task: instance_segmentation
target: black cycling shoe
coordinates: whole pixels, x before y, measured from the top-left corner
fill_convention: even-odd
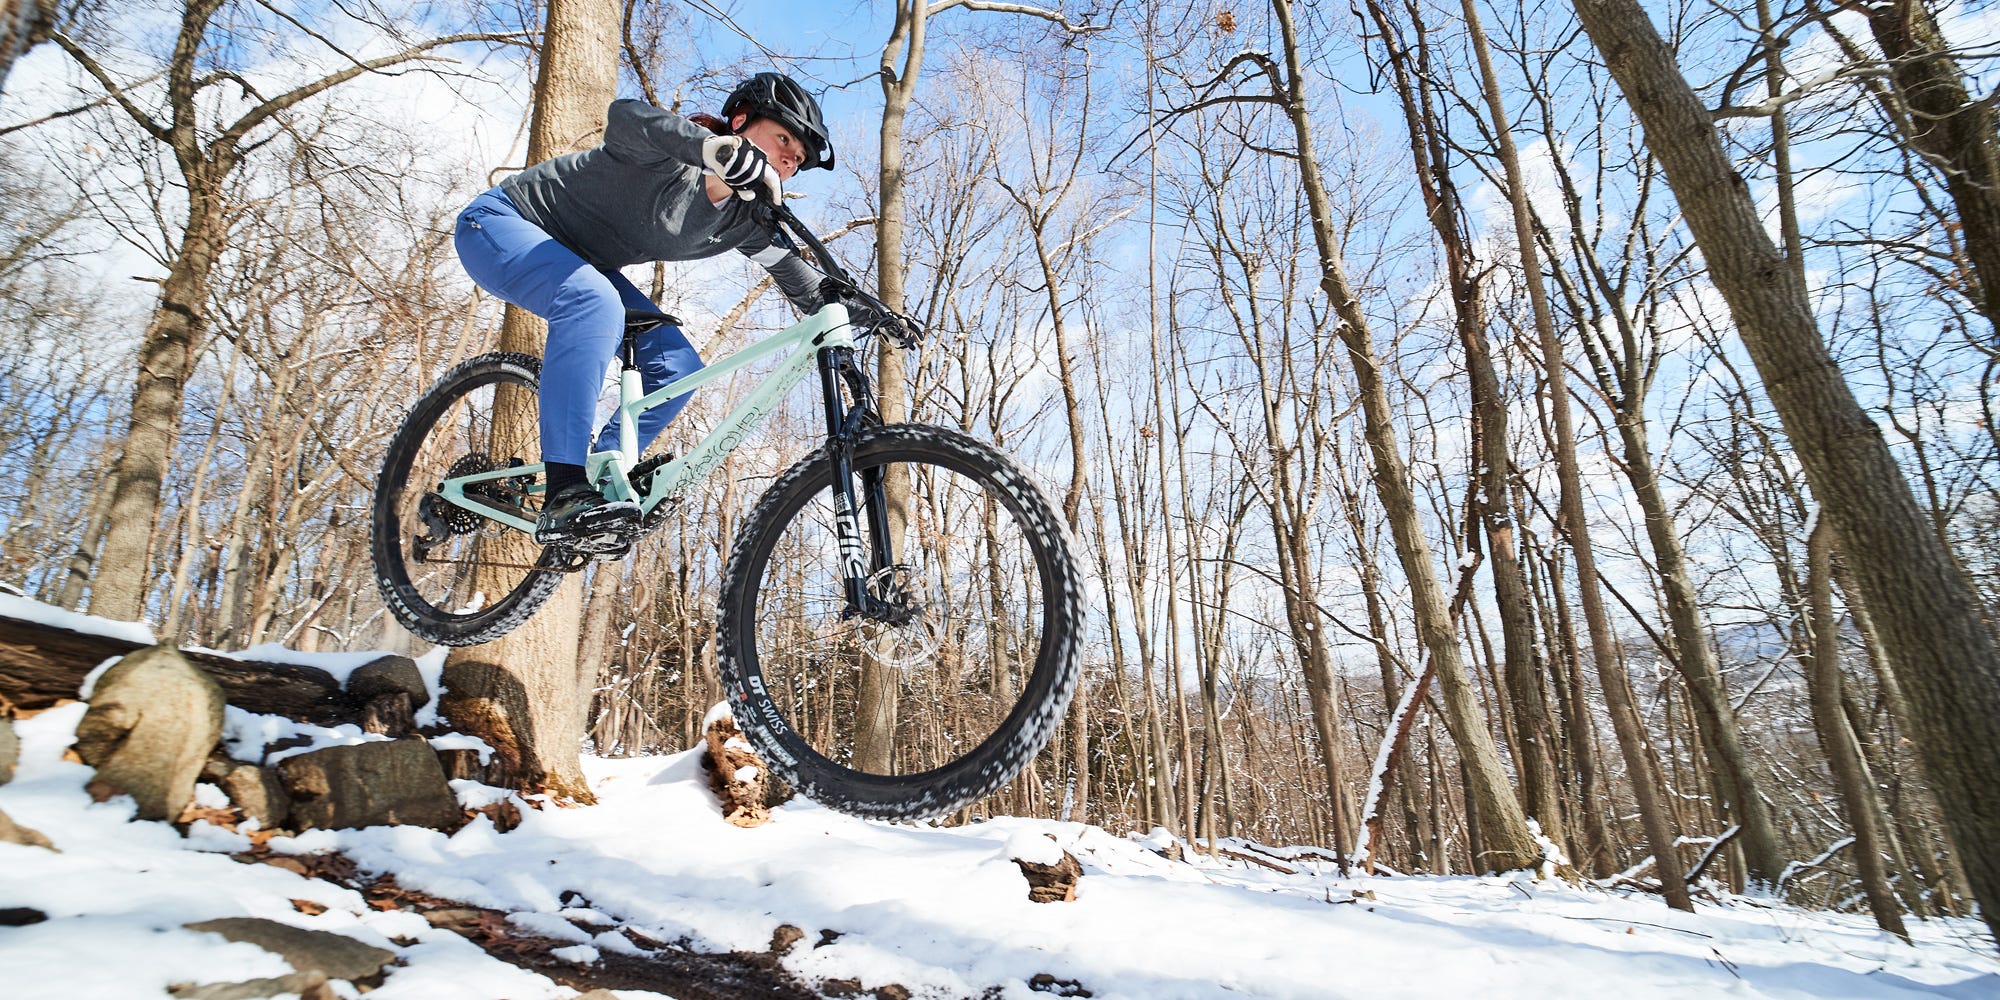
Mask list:
[[[639,505],[630,500],[608,500],[590,486],[580,484],[563,488],[547,501],[537,521],[535,535],[536,542],[542,544],[568,542],[609,532],[629,531],[635,525],[640,513]]]

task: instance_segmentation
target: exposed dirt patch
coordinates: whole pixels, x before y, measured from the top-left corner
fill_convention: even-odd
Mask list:
[[[779,1000],[823,1000],[831,996],[909,996],[899,986],[861,993],[819,990],[785,971],[775,953],[751,952],[706,953],[690,949],[685,942],[662,940],[629,926],[616,929],[644,954],[632,955],[603,950],[598,961],[585,966],[559,958],[552,953],[574,943],[527,933],[507,919],[507,913],[438,897],[400,886],[392,876],[361,874],[351,860],[337,854],[277,855],[261,848],[235,855],[240,862],[270,864],[354,889],[375,909],[417,912],[434,926],[458,933],[502,961],[531,970],[573,989],[648,990],[686,1000],[730,1000],[751,995]],[[852,983],[828,984],[851,987]]]

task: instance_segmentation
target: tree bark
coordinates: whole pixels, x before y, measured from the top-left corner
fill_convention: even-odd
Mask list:
[[[1901,106],[1890,115],[1906,143],[1942,173],[1962,226],[1965,257],[1969,262],[1978,287],[1967,291],[1990,323],[2000,326],[2000,118],[1991,101],[1974,99],[1926,0],[1889,0],[1883,3],[1863,5],[1872,33],[1887,58],[1895,95]]]
[[[1577,0],[1578,15],[1641,122],[1753,360],[1853,572],[1911,702],[1914,730],[1988,927],[2000,940],[2000,798],[1990,793],[2000,776],[2000,655],[1975,594],[1918,504],[1879,429],[1855,399],[1819,332],[1805,287],[1770,243],[1744,180],[1735,172],[1709,115],[1636,0]]]
[[[10,704],[20,710],[37,711],[79,699],[80,684],[97,665],[147,647],[143,643],[0,616],[0,708]],[[334,725],[355,721],[364,705],[344,692],[340,683],[327,673],[314,667],[240,659],[198,650],[182,650],[184,656],[218,683],[229,703],[254,713],[279,715],[319,725]]]
[[[445,663],[442,710],[458,729],[484,739],[497,750],[490,782],[585,803],[594,801],[579,762],[597,664],[578,662],[583,593],[575,574],[570,576],[536,615],[515,632],[493,643],[454,650]],[[532,164],[591,145],[616,90],[622,9],[617,0],[552,0],[549,7],[526,158]],[[509,306],[503,320],[499,349],[541,355],[546,337],[546,325],[527,311]],[[534,439],[535,411],[526,399],[495,414],[496,436],[519,441]],[[516,561],[532,562],[535,554],[524,538]],[[525,422],[526,437],[515,429]]]

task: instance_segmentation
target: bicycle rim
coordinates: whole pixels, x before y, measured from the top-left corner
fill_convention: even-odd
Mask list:
[[[537,374],[532,359],[490,355],[461,365],[421,398],[392,443],[376,498],[374,546],[380,585],[392,611],[415,635],[447,645],[468,645],[497,638],[527,618],[560,579],[544,566],[542,550],[524,533],[441,498],[445,479],[535,463],[539,457],[536,415]],[[539,506],[539,477],[529,474],[469,487],[467,496],[532,521]]]

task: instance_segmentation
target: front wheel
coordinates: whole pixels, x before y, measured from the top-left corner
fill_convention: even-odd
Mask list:
[[[885,518],[854,517],[865,536],[872,523],[887,523],[895,565],[872,567],[868,588],[881,600],[873,617],[852,611],[843,593],[842,556],[835,528],[835,461],[824,447],[783,474],[748,516],[738,533],[725,570],[718,624],[719,667],[723,688],[744,732],[777,775],[820,803],[854,814],[883,819],[931,818],[952,812],[1007,783],[1048,741],[1075,691],[1083,593],[1062,519],[1046,497],[1010,459],[990,446],[951,430],[919,425],[893,425],[865,430],[851,448],[857,483],[881,475],[889,500]]]

